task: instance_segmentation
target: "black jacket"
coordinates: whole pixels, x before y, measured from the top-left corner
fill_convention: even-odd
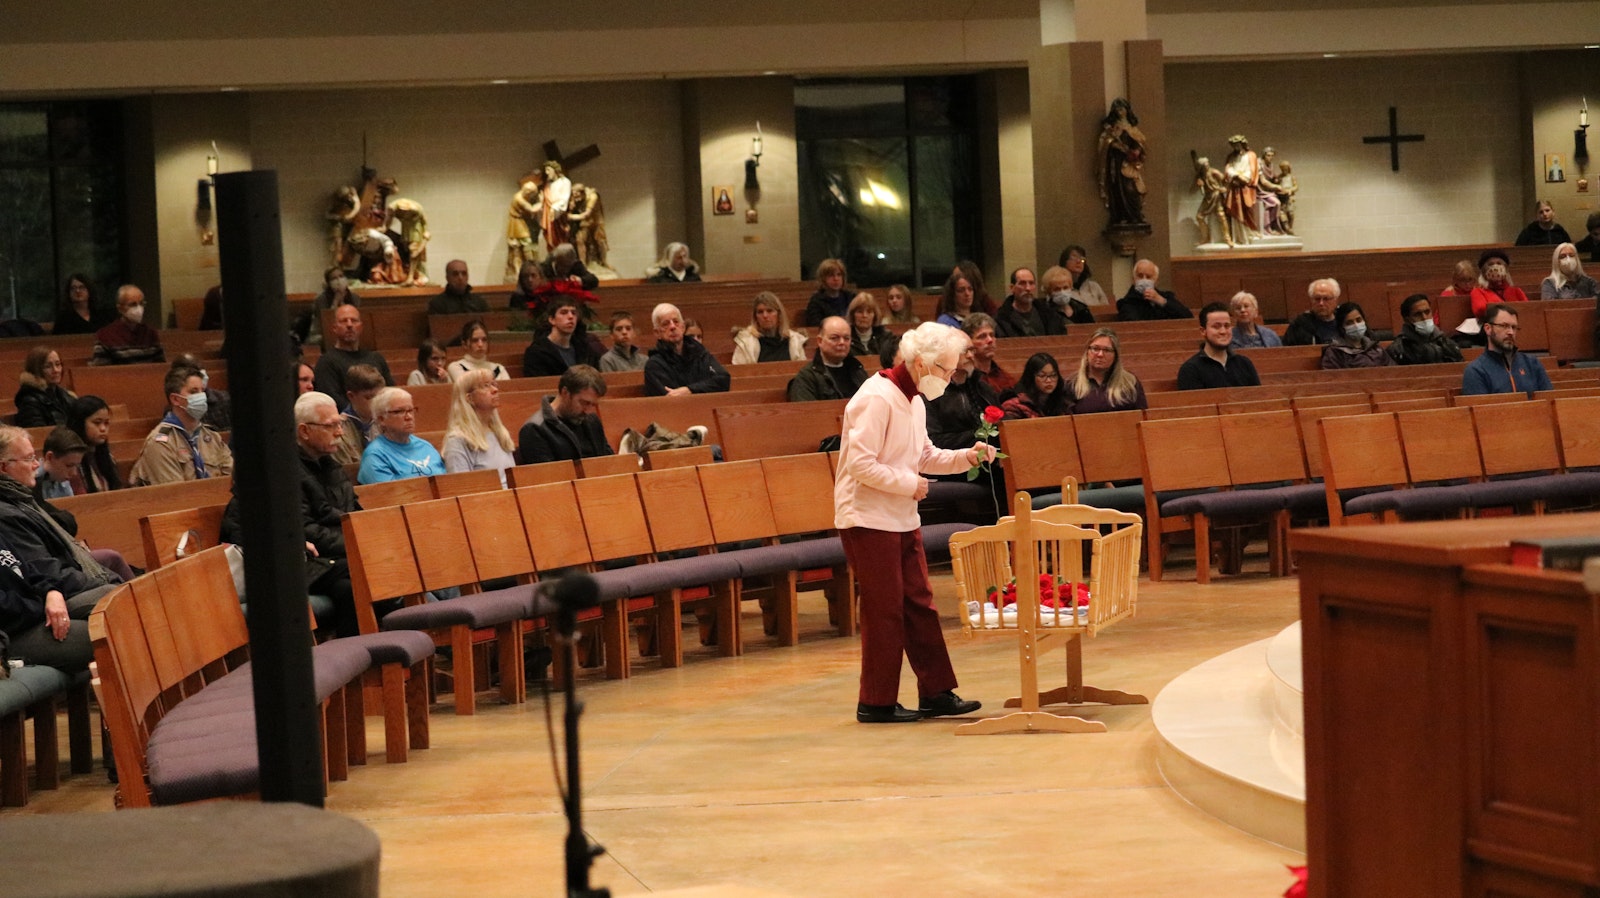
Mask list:
[[[955,450],[971,448],[977,441],[975,432],[983,421],[983,412],[987,406],[1000,406],[999,396],[973,372],[963,384],[950,383],[940,398],[926,404],[926,431],[929,439],[937,448]]]
[[[1134,321],[1193,318],[1193,313],[1177,299],[1174,293],[1159,289],[1155,291],[1166,299],[1166,304],[1158,306],[1147,299],[1133,286],[1117,303],[1119,321]]]
[[[672,274],[669,268],[662,268],[658,269],[646,279],[648,283],[685,283],[701,281],[696,264],[690,264],[685,270],[684,276],[681,280]]]
[[[329,456],[315,460],[301,451],[296,453],[300,467],[300,498],[305,540],[316,547],[319,558],[328,560],[344,558],[346,554],[342,524],[342,514],[361,510],[354,488],[343,468]],[[237,495],[225,510],[220,534],[224,541],[242,545],[242,534]]]
[[[1008,297],[998,310],[995,317],[999,337],[1026,337],[1067,335],[1067,318],[1048,302],[1036,298],[1032,306],[1042,324],[1042,329],[1032,316],[1018,312],[1014,305],[1014,298]]]
[[[859,333],[852,326],[851,331],[852,345],[851,352],[852,356],[879,356],[886,342],[896,336],[888,327],[881,325],[874,325],[871,332],[864,341]]]
[[[843,368],[853,385],[849,395],[841,394],[836,382],[822,361],[819,349],[809,364],[802,368],[788,384],[787,397],[790,402],[814,401],[851,398],[869,376],[859,359],[852,356],[845,356]]]
[[[837,298],[829,298],[820,288],[809,300],[804,315],[806,327],[819,327],[825,318],[835,316],[848,319],[848,308],[856,293],[847,289],[841,289]]]
[[[580,280],[580,285],[584,290],[593,291],[598,287],[598,277],[589,271],[581,260],[575,260],[568,272],[568,276],[577,276]],[[555,273],[552,263],[547,261],[540,264],[542,272],[546,279],[551,281],[562,280]]]
[[[1407,322],[1385,351],[1398,365],[1458,362],[1464,360],[1461,351],[1445,333],[1436,329],[1433,334],[1426,336],[1417,331],[1414,324]]]
[[[31,427],[58,426],[66,424],[72,397],[65,389],[58,385],[52,385],[24,371],[21,386],[15,395],[14,402],[16,409],[15,426],[26,428]]]
[[[730,388],[731,377],[725,368],[695,338],[684,336],[680,352],[675,353],[659,344],[652,350],[645,368],[645,393],[648,397],[665,395],[669,389],[687,387],[694,393],[725,392]]]
[[[564,373],[568,367],[559,350],[550,340],[547,332],[535,337],[523,354],[523,377],[558,376]],[[600,354],[590,340],[586,332],[579,328],[571,337],[575,365],[587,365],[598,368]]]
[[[584,415],[575,424],[555,413],[552,406],[553,396],[545,396],[540,408],[520,429],[515,457],[518,464],[530,464],[610,455],[613,451],[606,439],[601,420],[597,415]]]
[[[102,585],[101,581],[83,571],[78,565],[71,547],[45,517],[45,513],[32,505],[11,501],[0,501],[0,545],[12,552],[22,566],[29,581],[36,587],[40,596],[52,589],[60,591],[68,598]]]
[[[1296,316],[1289,324],[1285,330],[1282,341],[1285,346],[1323,344],[1329,344],[1339,337],[1341,333],[1336,323],[1332,321],[1324,322],[1308,310]]]

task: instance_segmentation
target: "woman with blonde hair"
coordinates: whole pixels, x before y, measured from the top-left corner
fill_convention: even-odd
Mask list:
[[[735,350],[731,362],[736,365],[775,361],[805,360],[806,333],[802,330],[791,330],[787,313],[780,299],[773,293],[764,291],[755,297],[752,310],[752,323],[734,333]]]
[[[1124,368],[1120,360],[1120,342],[1114,328],[1103,327],[1096,330],[1090,339],[1071,387],[1075,400],[1073,414],[1082,414],[1147,408],[1147,402],[1142,386],[1134,375]]]
[[[853,299],[848,308],[847,321],[851,324],[852,355],[879,355],[884,345],[884,341],[892,336],[892,332],[880,323],[882,312],[875,297],[871,293],[861,292]]]
[[[515,465],[513,454],[515,443],[499,416],[499,388],[493,375],[484,370],[475,370],[456,377],[442,455],[446,470],[451,473],[489,469],[498,470],[502,485],[505,486],[505,469]]]
[[[1597,296],[1597,281],[1584,272],[1575,245],[1569,242],[1558,244],[1553,253],[1551,274],[1541,283],[1541,300],[1589,298]]]
[[[917,325],[921,320],[915,313],[913,302],[914,294],[909,286],[902,284],[896,284],[889,287],[886,293],[884,323]]]

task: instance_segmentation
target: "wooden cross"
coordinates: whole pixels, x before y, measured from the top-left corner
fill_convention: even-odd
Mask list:
[[[595,144],[591,144],[576,151],[569,156],[563,156],[560,152],[556,141],[552,140],[544,143],[542,147],[546,161],[553,161],[561,165],[563,171],[569,175],[575,169],[601,155],[599,147]]]
[[[1361,138],[1364,144],[1370,144],[1389,143],[1391,153],[1391,171],[1398,172],[1400,167],[1399,144],[1405,142],[1422,142],[1426,138],[1420,134],[1398,134],[1396,107],[1389,107],[1388,115],[1389,119],[1389,135],[1371,136]]]

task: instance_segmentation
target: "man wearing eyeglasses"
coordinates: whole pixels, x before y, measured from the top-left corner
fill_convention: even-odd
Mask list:
[[[233,465],[231,450],[217,431],[202,423],[208,409],[205,381],[198,369],[175,365],[167,374],[164,383],[168,405],[167,413],[148,436],[130,474],[130,485],[139,486],[231,476]]]
[[[1482,320],[1487,346],[1485,352],[1466,367],[1463,376],[1463,395],[1472,395],[1523,392],[1531,396],[1535,391],[1552,389],[1552,383],[1538,358],[1522,354],[1517,350],[1518,316],[1513,305],[1506,303],[1496,303],[1487,306]]]

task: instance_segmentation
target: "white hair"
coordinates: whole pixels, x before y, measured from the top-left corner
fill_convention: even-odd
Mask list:
[[[668,303],[660,303],[652,310],[651,317],[653,327],[659,327],[662,317],[669,313],[677,313],[681,319],[682,315],[680,310],[675,305]]]
[[[1569,242],[1558,245],[1552,253],[1552,262],[1551,279],[1556,288],[1560,289],[1570,282],[1580,281],[1585,275],[1582,265],[1582,256],[1577,251],[1575,245]],[[1559,266],[1559,258],[1562,250],[1570,250],[1574,251],[1576,265],[1573,278],[1568,278]]]
[[[1318,286],[1323,284],[1330,285],[1334,298],[1337,299],[1342,295],[1342,290],[1338,282],[1332,278],[1320,278],[1312,281],[1308,286],[1307,293],[1308,297],[1314,296]]]
[[[295,402],[294,409],[295,420],[297,424],[316,423],[319,417],[318,411],[323,408],[330,408],[337,412],[338,408],[336,402],[330,397],[320,392],[312,391],[300,395]]]
[[[411,394],[406,390],[396,387],[387,387],[378,391],[370,401],[370,410],[372,418],[375,422],[384,416],[392,405],[398,401],[412,399]]]
[[[904,334],[900,340],[896,361],[908,364],[914,358],[920,359],[924,365],[930,366],[953,352],[960,353],[970,344],[970,339],[961,329],[934,322],[925,322]]]

